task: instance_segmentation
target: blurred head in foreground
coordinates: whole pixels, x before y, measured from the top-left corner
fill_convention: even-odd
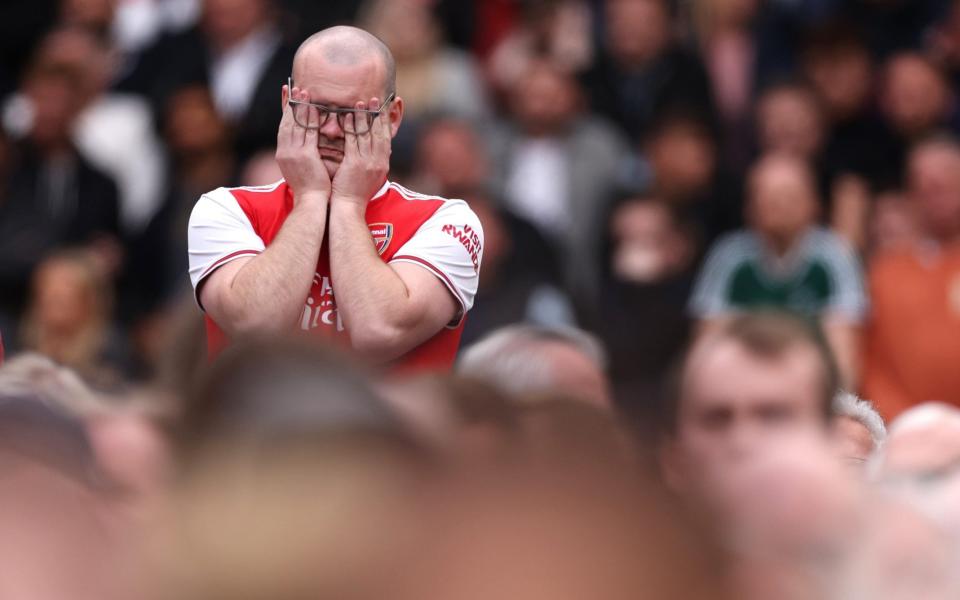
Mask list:
[[[695,342],[685,357],[672,400],[666,411],[664,461],[668,482],[679,491],[709,496],[712,489],[738,464],[764,452],[773,442],[786,436],[808,436],[825,439],[831,413],[831,403],[837,388],[837,373],[828,349],[812,325],[798,318],[779,313],[763,312],[742,315],[708,332]]]
[[[248,441],[256,445],[272,446],[302,439],[322,438],[340,432],[367,431],[403,437],[405,433],[393,413],[372,390],[363,374],[339,353],[312,340],[293,337],[242,340],[223,353],[196,387],[188,400],[177,434],[179,449],[186,457],[211,445]]]
[[[607,409],[611,407],[609,384],[605,375],[606,359],[602,346],[592,335],[574,328],[551,328],[529,325],[512,325],[493,332],[464,351],[458,363],[458,373],[487,381],[513,394],[555,394],[565,398],[582,401],[597,407]]]
[[[681,599],[725,598],[711,546],[677,515],[652,483],[641,486],[631,473],[564,469],[560,464],[520,461],[508,468],[430,466],[370,434],[349,433],[304,445],[288,446],[264,453],[232,450],[205,459],[176,489],[168,516],[160,525],[147,573],[148,599],[244,600],[334,598],[350,600],[478,600],[498,597],[531,600],[671,598]]]
[[[0,396],[0,504],[0,561],[4,565],[0,585],[0,598],[76,598],[80,600],[117,600],[124,573],[122,539],[105,494],[106,480],[97,467],[90,441],[81,422],[41,398],[29,395],[5,395]]]

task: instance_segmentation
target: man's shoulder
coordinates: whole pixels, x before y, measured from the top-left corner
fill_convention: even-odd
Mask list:
[[[763,252],[763,246],[758,237],[754,232],[748,229],[742,229],[724,234],[716,240],[710,249],[708,258],[727,261],[742,261],[760,257]]]
[[[388,182],[373,200],[380,200],[376,210],[401,218],[407,217],[415,221],[423,222],[433,216],[440,215],[454,217],[460,215],[466,217],[477,218],[465,200],[446,198],[441,196],[419,193],[395,182]]]
[[[252,219],[259,215],[274,214],[290,210],[292,203],[288,202],[288,186],[283,179],[272,184],[259,186],[220,187],[203,194],[199,202],[208,202],[230,209],[238,207]]]

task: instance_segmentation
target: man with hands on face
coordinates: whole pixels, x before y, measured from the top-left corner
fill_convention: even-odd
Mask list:
[[[388,48],[370,33],[341,25],[314,34],[301,45],[294,60],[292,78],[282,90],[283,116],[279,127],[276,158],[284,179],[268,187],[220,188],[202,196],[191,215],[189,230],[190,273],[196,296],[205,314],[209,350],[214,356],[236,335],[298,329],[341,338],[367,359],[406,368],[450,368],[455,357],[464,320],[477,289],[483,241],[479,220],[463,201],[418,194],[387,180],[392,140],[403,118],[403,99],[396,95],[394,62]]]

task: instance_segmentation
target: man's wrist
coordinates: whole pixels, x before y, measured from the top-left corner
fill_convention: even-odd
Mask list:
[[[352,215],[358,215],[365,218],[366,209],[369,202],[368,199],[363,199],[342,195],[336,195],[331,202],[331,210],[341,214]]]
[[[308,191],[310,192],[295,193],[295,204],[300,205],[317,206],[315,207],[326,206],[330,198],[330,192],[326,191]]]

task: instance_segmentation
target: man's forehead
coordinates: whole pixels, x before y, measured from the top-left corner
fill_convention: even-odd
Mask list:
[[[809,391],[817,390],[822,376],[819,370],[817,350],[801,344],[786,349],[777,356],[759,356],[734,339],[717,339],[704,344],[692,354],[685,370],[683,385],[686,397],[727,397],[732,399],[760,395],[767,388],[783,390],[790,385],[789,395],[794,395],[798,385]]]
[[[300,48],[295,56],[293,68],[295,77],[299,73],[306,74],[317,71],[336,70],[356,70],[384,74],[386,69],[382,55],[375,46],[353,39],[332,38],[334,39],[319,39],[312,42],[308,42]]]

